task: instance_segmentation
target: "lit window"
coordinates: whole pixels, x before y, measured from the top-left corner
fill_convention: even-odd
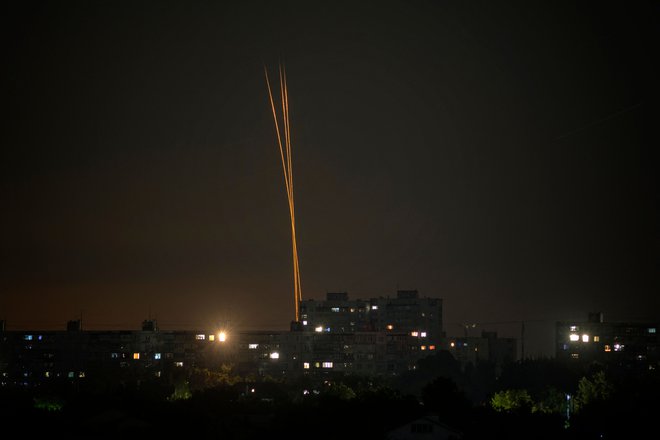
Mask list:
[[[423,338],[427,337],[427,332],[421,332],[420,336]]]
[[[579,357],[579,353],[572,353],[571,356],[571,358],[576,359],[580,358]]]
[[[155,374],[155,377],[159,377],[160,379],[161,375],[161,371],[157,371],[153,374]]]
[[[196,340],[205,340],[205,335],[203,334],[197,334],[196,336]]]
[[[257,349],[259,345],[260,344],[252,343],[248,345],[248,348],[251,349]]]
[[[179,361],[175,362],[175,367],[183,367],[183,363],[182,361]]]
[[[113,359],[117,359],[119,357],[118,353],[111,353],[111,358]]]
[[[50,376],[50,372],[46,371],[45,373],[45,377],[49,378]]]
[[[221,342],[225,342],[227,338],[226,332],[222,331],[221,331],[218,336],[219,341]]]
[[[412,331],[414,332],[411,332],[411,336],[416,337],[420,334],[416,331]]]
[[[378,305],[372,305],[371,308],[371,310],[378,310]]]
[[[305,327],[308,323],[308,321],[307,320],[303,320],[302,323]]]
[[[607,352],[611,352],[611,346],[609,345],[605,345],[604,347],[604,351]]]
[[[467,347],[468,345],[468,344],[466,341],[463,345]]]
[[[355,312],[355,308],[350,308],[350,312],[353,313]]]
[[[579,341],[579,335],[577,334],[572,333],[571,335],[570,333],[569,339],[574,342]]]
[[[303,368],[305,369],[309,369],[310,367],[310,363],[308,362],[304,362],[303,364]]]
[[[68,372],[68,378],[74,378],[74,373],[75,372],[72,371]]]
[[[139,360],[140,358],[140,354],[139,352],[135,352],[134,354],[133,352],[133,359],[135,360]]]
[[[154,359],[156,360],[160,360],[161,358],[161,353],[155,353],[154,355]]]
[[[426,346],[425,345],[421,345],[423,346],[420,346],[420,348],[422,351],[426,350]]]
[[[213,342],[214,340],[215,342],[215,335],[212,334],[207,337],[209,337],[209,341]]]
[[[435,350],[436,348],[436,346],[434,345],[430,345],[429,348],[429,350]]]
[[[622,344],[617,344],[619,343],[615,344],[614,345],[614,350],[615,352],[622,351],[624,351],[623,350],[625,346]]]
[[[451,342],[450,345],[450,347],[453,347],[451,348],[455,347],[455,342]]]
[[[656,332],[656,328],[648,328],[648,333],[653,334],[657,333]]]
[[[600,340],[599,336],[594,336],[593,339],[594,342],[599,342]]]
[[[33,339],[33,335],[25,335],[24,338],[24,340],[31,340]]]
[[[332,312],[338,312],[340,311],[339,307],[333,307],[331,308]]]
[[[585,343],[589,342],[589,335],[585,334],[583,334],[582,337],[582,342],[586,342]]]
[[[393,329],[393,325],[391,324],[389,324],[386,326],[387,330],[391,330]]]
[[[315,328],[315,332],[321,332],[323,331],[323,327],[322,326],[318,326],[316,327]]]
[[[322,367],[325,368],[333,368],[333,362],[323,362]]]
[[[570,331],[573,332],[578,330],[578,327],[576,326],[570,326]]]
[[[280,356],[278,352],[274,352],[270,354],[270,358],[273,359],[279,359]]]
[[[84,371],[80,371],[78,377],[81,378],[85,378],[85,373]]]
[[[40,335],[36,338],[40,341],[44,338],[42,337],[44,336]]]
[[[319,368],[320,367],[320,363],[319,362],[315,362],[315,368]]]

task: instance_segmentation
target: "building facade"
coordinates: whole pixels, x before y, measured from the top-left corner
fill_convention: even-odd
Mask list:
[[[578,322],[556,322],[556,358],[571,361],[598,362],[608,364],[617,364],[622,366],[654,369],[660,367],[660,343],[657,332],[659,326],[658,322],[635,323],[625,322],[604,322],[602,313],[590,313],[586,321]]]

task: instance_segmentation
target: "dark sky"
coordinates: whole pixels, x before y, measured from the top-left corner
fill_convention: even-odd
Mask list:
[[[263,2],[36,2],[14,1],[2,5],[3,117],[0,188],[0,315],[11,328],[59,328],[82,311],[85,328],[135,328],[151,313],[165,329],[201,328],[228,319],[237,329],[286,328],[293,314],[288,211],[262,65],[275,66],[281,56],[286,62],[289,82],[300,259],[304,297],[322,299],[327,291],[348,291],[352,298],[394,295],[397,287],[444,298],[446,332],[461,335],[460,322],[471,322],[516,337],[521,319],[528,321],[529,354],[550,354],[554,320],[584,318],[589,311],[602,311],[610,321],[659,318],[660,217],[658,198],[658,97],[659,9],[657,2],[554,2],[371,1]]]

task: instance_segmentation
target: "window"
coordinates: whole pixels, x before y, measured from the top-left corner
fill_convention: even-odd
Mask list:
[[[333,312],[338,312],[340,311],[339,307],[332,307],[331,310]]]
[[[414,332],[411,332],[411,336],[416,337],[420,334],[416,331],[412,331]]]
[[[248,348],[251,349],[257,349],[259,345],[260,344],[252,343],[248,345]]]
[[[434,345],[430,345],[429,348],[429,350],[435,350],[436,348],[436,346]]]
[[[175,367],[183,367],[183,363],[182,361],[179,361],[175,362]]]
[[[33,335],[25,335],[24,338],[24,340],[30,341],[33,340]]]
[[[378,310],[378,305],[372,305],[371,308],[371,310]]]
[[[625,346],[622,344],[617,344],[619,343],[615,344],[614,345],[614,351],[616,352],[623,351],[623,350]]]
[[[157,371],[154,373],[155,377],[156,377],[160,378],[161,376],[161,371]]]
[[[589,335],[585,334],[583,334],[582,337],[582,342],[586,342],[585,343],[589,342]]]
[[[423,346],[420,346],[420,348],[422,351],[426,350],[426,346],[425,345],[421,345]]]
[[[450,345],[450,347],[454,348],[455,346],[455,342],[451,342]]]
[[[161,353],[155,353],[154,355],[154,359],[156,360],[160,360],[161,358]]]
[[[648,328],[648,333],[651,334],[655,334],[656,332],[656,328]]]
[[[322,326],[318,326],[316,327],[315,328],[315,332],[321,332],[323,331],[323,327]]]
[[[604,351],[607,352],[611,352],[611,346],[609,345],[605,345],[604,347]]]
[[[271,358],[269,359],[275,359],[275,360],[279,359],[280,356],[278,352],[272,352],[269,357]]]
[[[569,337],[570,341],[574,342],[579,341],[579,335],[577,334],[572,333]]]
[[[578,330],[578,327],[576,326],[570,326],[570,331],[573,332]]]
[[[140,358],[140,353],[136,352],[134,353],[133,354],[133,359],[135,360],[139,360]]]
[[[227,336],[226,332],[222,331],[221,331],[218,336],[219,341],[221,342],[225,342],[227,338]]]
[[[420,336],[423,338],[427,337],[427,332],[421,332]]]
[[[74,378],[74,373],[75,372],[72,371],[68,372],[68,378]]]
[[[205,335],[203,334],[197,334],[196,336],[196,340],[205,340]]]
[[[310,363],[308,362],[304,362],[303,364],[303,368],[305,369],[309,369],[310,367]]]
[[[213,342],[214,340],[215,342],[215,335],[211,334],[210,336],[209,334],[209,341]]]
[[[327,362],[323,362],[322,367],[325,368],[333,368],[333,362],[325,361]]]
[[[571,358],[576,359],[580,358],[579,357],[579,354],[577,353],[572,353],[571,356]]]
[[[117,359],[119,356],[119,354],[115,352],[113,353],[111,353],[111,358],[113,359]]]
[[[599,342],[600,340],[599,336],[594,336],[593,339],[594,342]]]
[[[81,378],[85,378],[85,373],[86,372],[82,371],[80,373],[79,371],[78,377]]]
[[[391,324],[389,324],[386,326],[387,330],[393,330],[393,325]]]
[[[308,323],[308,321],[307,320],[303,320],[302,323],[305,327]]]

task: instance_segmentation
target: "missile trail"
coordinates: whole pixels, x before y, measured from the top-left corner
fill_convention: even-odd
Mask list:
[[[295,315],[295,321],[299,323],[299,304],[302,299],[302,293],[295,223],[295,212],[294,195],[293,174],[292,153],[289,111],[288,90],[286,78],[286,70],[280,62],[279,69],[280,103],[276,106],[268,73],[268,69],[264,65],[264,70],[267,88],[276,132],[287,196],[290,218],[292,242],[292,253]],[[281,103],[281,115],[282,121],[280,125],[277,109]]]

